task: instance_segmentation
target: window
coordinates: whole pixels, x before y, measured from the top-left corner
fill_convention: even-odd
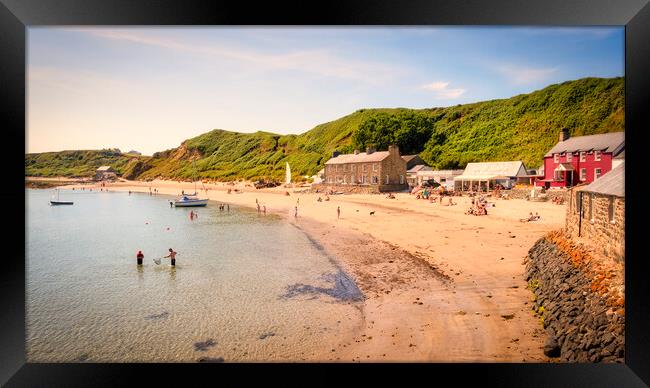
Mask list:
[[[385,178],[385,184],[389,184],[389,175],[386,175]]]
[[[372,184],[378,184],[379,178],[378,180],[378,176],[372,176],[372,179],[371,180]]]
[[[346,184],[347,184],[347,175],[344,175],[343,179],[343,183]]]
[[[351,165],[351,171],[355,171],[356,170],[356,166],[354,165],[355,164]]]
[[[373,165],[373,171],[377,171],[378,166],[375,162]]]
[[[367,166],[365,163],[363,166],[363,172],[366,172],[367,170]]]
[[[601,159],[601,151],[594,151],[594,160],[596,161],[600,161]]]
[[[559,155],[560,154],[556,153],[554,155],[554,163],[559,163]]]
[[[587,172],[586,168],[581,168],[580,173],[580,180],[584,181],[585,179],[586,181],[586,174],[587,176],[586,172]]]
[[[579,161],[581,162],[585,162],[585,152],[580,152],[579,155]]]
[[[566,153],[566,162],[571,162],[572,160],[572,156],[573,156],[571,152],[567,152],[569,153]]]
[[[594,180],[598,179],[601,175],[601,168],[595,168],[594,173]]]
[[[562,171],[554,171],[554,180],[558,181],[562,181],[563,180],[563,176]]]
[[[591,193],[589,195],[589,218],[592,223],[594,221],[593,210],[594,195],[595,194]]]
[[[610,196],[608,202],[608,218],[610,222],[611,223],[615,223],[614,214],[614,198]]]
[[[400,175],[400,184],[404,184],[404,175]]]
[[[366,177],[367,176],[363,175],[361,177],[361,183],[364,184],[366,183]]]

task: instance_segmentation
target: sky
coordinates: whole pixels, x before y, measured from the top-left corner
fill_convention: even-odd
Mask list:
[[[281,134],[302,133],[321,123],[332,121],[363,108],[397,107],[418,108],[442,107],[513,96],[541,89],[551,84],[587,77],[624,77],[624,27],[618,27],[309,27],[282,27],[266,28],[230,27],[29,27],[28,32],[27,126],[26,145],[27,153],[82,149],[118,148],[124,152],[136,149],[146,155],[179,146],[182,141],[217,128],[241,132],[267,131]]]

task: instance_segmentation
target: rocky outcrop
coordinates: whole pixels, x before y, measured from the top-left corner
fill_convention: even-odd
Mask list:
[[[623,281],[597,263],[600,259],[595,259],[569,242],[560,233],[552,233],[536,242],[530,250],[526,259],[526,274],[530,289],[533,293],[533,311],[537,315],[548,336],[543,352],[550,357],[558,357],[561,361],[574,362],[624,362],[624,336],[625,330],[624,299],[621,292],[622,286],[617,285]]]

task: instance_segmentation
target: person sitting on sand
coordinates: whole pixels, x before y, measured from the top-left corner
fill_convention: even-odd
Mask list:
[[[451,196],[449,198],[448,205],[451,206],[456,205],[456,203],[454,203]],[[442,202],[442,199],[441,200]]]
[[[521,222],[527,222],[534,221],[535,219],[535,217],[531,211],[529,214],[529,217],[527,218],[520,219]]]
[[[322,198],[319,196],[317,200],[318,202],[322,202]]]

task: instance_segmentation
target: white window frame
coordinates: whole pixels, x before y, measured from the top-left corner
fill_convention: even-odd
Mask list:
[[[566,162],[571,162],[572,160],[572,156],[574,155],[570,152],[566,153]]]
[[[361,177],[361,184],[365,184],[366,182],[366,177],[367,176],[363,175]]]
[[[600,161],[601,159],[601,151],[594,151],[594,160],[596,161]]]
[[[557,153],[556,153],[553,155],[554,159],[554,163],[559,163],[559,156],[561,156]]]
[[[600,168],[594,168],[594,181],[602,176],[602,169]]]
[[[373,171],[377,171],[378,167],[378,164],[377,163],[373,163],[373,167],[372,165]]]
[[[386,178],[385,183],[386,184],[388,185],[390,181],[389,179],[389,175],[386,175],[385,178]]]
[[[374,174],[371,178],[371,183],[374,184],[378,184],[379,182],[379,177],[375,175]]]
[[[585,181],[587,178],[587,169],[585,168],[581,168],[580,173],[580,179],[581,181]]]
[[[586,153],[583,151],[582,150],[579,154],[579,161],[581,162],[585,162],[586,160]]]
[[[554,180],[556,181],[558,181],[562,180],[562,171],[561,171],[557,170],[559,171],[554,171]]]

